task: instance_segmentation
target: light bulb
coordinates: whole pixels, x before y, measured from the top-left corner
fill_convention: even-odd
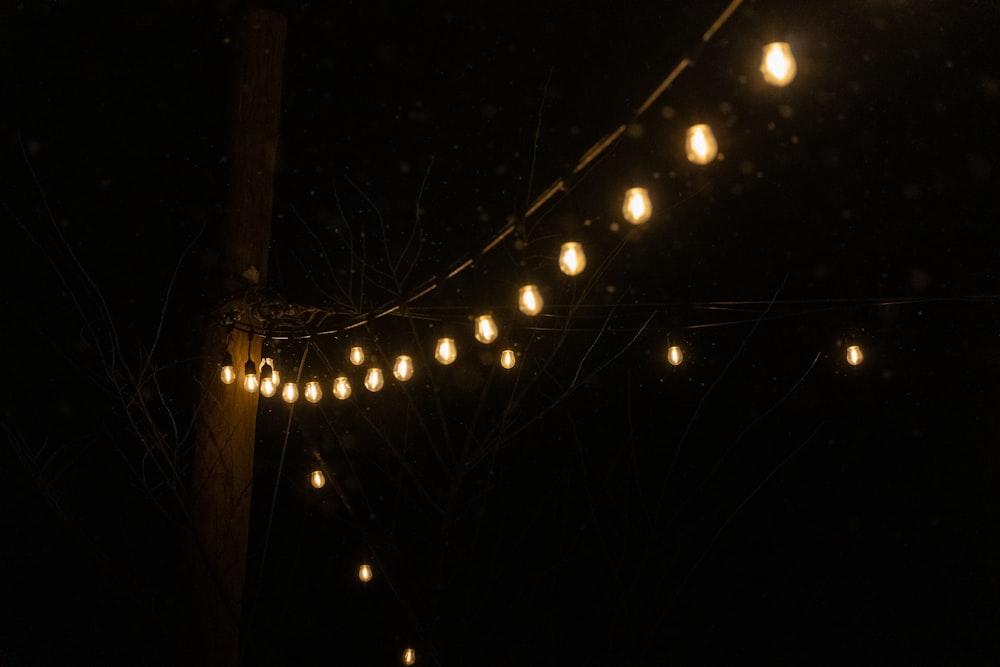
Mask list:
[[[350,396],[352,391],[351,384],[346,376],[337,376],[333,382],[333,388],[332,390],[334,395],[337,399],[344,400]]]
[[[234,383],[236,378],[235,370],[231,353],[226,352],[220,368],[220,379],[224,384],[229,385]]]
[[[862,363],[863,359],[863,353],[859,345],[850,345],[846,351],[846,359],[849,364],[853,366],[856,366]]]
[[[358,576],[359,580],[365,583],[369,582],[373,579],[373,574],[372,569],[368,563],[363,563],[359,568],[358,572]]]
[[[405,665],[411,665],[415,664],[415,653],[414,649],[408,647],[403,651],[402,658],[402,663]]]
[[[709,125],[705,124],[697,124],[688,128],[685,143],[687,159],[694,164],[705,165],[714,160],[718,153],[718,145],[715,137]]]
[[[349,354],[349,359],[351,363],[357,366],[363,364],[365,360],[365,354],[363,348],[356,345],[351,348]]]
[[[292,382],[286,382],[282,388],[282,399],[288,403],[293,403],[297,401],[299,396],[299,392],[296,383]]]
[[[271,367],[271,378],[275,386],[279,386],[281,385],[279,372],[275,365],[273,358],[266,357],[262,359],[261,374],[261,381],[265,380],[265,366]]]
[[[519,308],[521,312],[527,315],[534,316],[541,312],[544,305],[544,301],[537,286],[533,284],[528,284],[523,286],[519,290]]]
[[[384,385],[384,381],[382,369],[377,367],[372,367],[367,370],[364,382],[366,388],[371,392],[377,392],[382,389]]]
[[[649,220],[651,216],[651,204],[648,192],[645,188],[635,187],[627,190],[625,196],[623,207],[623,215],[626,220],[631,223],[637,225],[641,224]]]
[[[266,397],[273,397],[276,392],[277,386],[276,378],[277,374],[273,369],[271,358],[263,358],[260,372],[260,385],[259,389],[261,394]]]
[[[436,360],[443,365],[448,365],[454,362],[457,357],[457,349],[453,338],[445,337],[441,337],[437,342],[435,353]]]
[[[586,265],[586,257],[582,245],[577,242],[564,242],[561,247],[559,261],[559,267],[562,272],[567,275],[574,276],[580,274],[584,269]]]
[[[760,70],[766,82],[775,86],[785,86],[793,80],[797,71],[796,61],[791,52],[790,45],[785,42],[774,42],[763,46],[763,56]]]
[[[515,352],[511,349],[507,348],[502,351],[500,355],[500,363],[503,368],[508,369],[513,368],[516,363],[516,357]]]
[[[252,360],[248,359],[244,368],[244,375],[243,388],[249,393],[253,393],[257,391],[259,386],[259,379],[256,373],[256,365]]]
[[[311,380],[305,384],[304,391],[304,398],[311,403],[317,403],[322,397],[323,393],[319,382],[315,380]]]
[[[326,479],[324,474],[321,470],[317,469],[310,472],[310,482],[314,489],[318,489],[323,488],[326,483]]]
[[[488,344],[494,341],[498,335],[498,331],[492,315],[486,314],[477,317],[475,323],[475,337],[479,342]]]
[[[393,369],[393,374],[396,379],[400,381],[407,381],[412,378],[414,370],[411,357],[407,355],[398,355],[395,361]]]
[[[667,359],[670,364],[674,366],[680,365],[683,361],[684,356],[681,348],[676,345],[672,345],[668,348],[667,355]]]

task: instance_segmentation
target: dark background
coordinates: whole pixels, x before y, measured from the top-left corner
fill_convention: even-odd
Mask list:
[[[526,246],[509,239],[399,316],[381,319],[363,334],[387,351],[430,345],[440,327],[457,329],[468,354],[447,370],[420,364],[412,386],[315,406],[261,403],[248,593],[251,665],[397,664],[402,646],[413,645],[420,664],[995,664],[1000,657],[1000,515],[998,439],[997,180],[1000,67],[992,35],[1000,10],[994,2],[745,1],[702,51],[696,45],[726,3],[657,2],[594,9],[573,3],[395,8],[377,3],[283,3],[288,25],[269,287],[289,301],[334,310],[333,325],[378,309],[399,295],[382,248],[398,257],[419,218],[420,254],[405,255],[404,293],[477,252],[600,139],[631,115],[686,53],[699,56],[627,134],[527,224]],[[141,385],[166,444],[184,479],[203,326],[212,307],[213,236],[225,198],[234,6],[162,1],[135,5],[56,1],[5,5],[0,16],[0,136],[3,140],[4,356],[0,665],[172,664],[184,518],[163,476],[148,465],[128,397],[139,369],[155,370],[156,383]],[[500,375],[467,335],[467,317],[480,307],[492,307],[523,359],[513,374]],[[762,43],[789,40],[798,59],[799,77],[785,89],[766,87],[757,71]],[[725,158],[700,168],[683,160],[683,129],[699,119],[712,124]],[[640,229],[614,231],[623,190],[639,181],[651,189],[655,217]],[[510,313],[510,293],[527,274],[543,284],[550,310],[535,323]],[[591,269],[575,281],[554,270],[555,247],[570,233],[585,240]],[[346,350],[349,335],[318,337],[307,370],[324,376]],[[338,482],[316,492],[304,480],[318,460]],[[287,341],[274,352],[287,368],[295,367],[306,345]],[[855,369],[842,361],[849,340],[862,344],[866,361]],[[376,563],[375,580],[362,588],[353,574],[363,558]],[[683,366],[665,364],[667,339],[685,346]]]

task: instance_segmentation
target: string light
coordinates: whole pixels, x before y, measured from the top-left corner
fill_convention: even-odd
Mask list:
[[[854,344],[847,347],[846,354],[847,363],[853,366],[857,366],[862,363],[864,356],[862,351],[859,345]]]
[[[635,225],[643,224],[650,219],[652,211],[651,203],[648,192],[645,188],[639,187],[633,187],[626,191],[622,210],[624,218],[629,222]]]
[[[323,393],[319,382],[315,379],[305,383],[303,395],[309,403],[317,403],[322,397]]]
[[[454,339],[449,337],[443,337],[438,339],[435,351],[435,359],[443,365],[448,365],[454,362],[457,357],[457,348]]]
[[[282,398],[287,404],[295,403],[299,397],[299,391],[296,382],[286,382],[282,387],[282,393],[281,391]]]
[[[703,165],[710,163],[715,159],[718,153],[718,144],[710,126],[706,124],[697,124],[688,128],[685,144],[687,159],[694,164]]]
[[[679,345],[672,345],[668,347],[667,355],[667,359],[670,364],[674,366],[678,366],[682,363],[684,358],[683,351]]]
[[[566,242],[562,244],[559,257],[559,268],[565,275],[574,276],[579,274],[586,268],[586,257],[582,245],[578,242]]]
[[[414,370],[412,359],[409,355],[397,355],[393,368],[393,374],[396,379],[400,381],[407,381],[412,378]]]
[[[539,314],[544,306],[544,301],[536,284],[528,284],[521,287],[519,291],[519,308],[521,312],[527,315],[532,316]]]
[[[280,386],[280,375],[279,371],[274,362],[273,358],[267,357],[262,359],[262,364],[269,366],[271,369],[271,375],[273,383],[277,386]],[[263,380],[263,366],[261,379]]]
[[[278,387],[279,376],[277,372],[273,368],[273,360],[270,358],[263,358],[260,372],[260,391],[261,395],[269,398],[274,396]]]
[[[491,343],[497,338],[498,330],[492,315],[488,314],[478,315],[475,321],[475,336],[478,341],[485,344]]]
[[[253,393],[257,391],[259,386],[259,380],[256,371],[256,365],[249,357],[244,367],[244,374],[243,389],[249,393]]]
[[[350,397],[352,390],[351,384],[346,376],[341,375],[334,378],[332,392],[335,397],[340,400],[345,400]]]
[[[765,81],[769,84],[780,87],[787,85],[793,80],[797,72],[797,67],[795,59],[787,42],[775,42],[764,45],[762,63],[760,69]]]
[[[764,46],[761,69],[765,82],[778,87],[787,85],[796,77],[797,67],[789,45],[783,41]],[[703,165],[711,163],[718,156],[718,143],[709,125],[699,124],[688,128],[685,146],[687,159],[694,164]],[[641,225],[651,218],[653,208],[646,188],[635,187],[626,192],[622,210],[624,219],[634,225]],[[587,261],[582,245],[577,242],[562,243],[559,256],[559,270],[567,276],[576,276],[584,271]],[[519,310],[528,315],[536,315],[541,312],[544,302],[537,285],[523,285],[519,291]],[[271,359],[262,359],[260,390],[262,395],[271,396],[280,384],[279,375]],[[480,343],[492,343],[499,332],[491,315],[482,315],[476,318],[475,337]],[[458,356],[454,338],[442,337],[436,343],[435,357],[440,364],[452,364]],[[393,375],[400,381],[410,380],[413,373],[412,358],[399,354],[393,367]],[[378,392],[383,386],[382,369],[374,367],[367,369],[364,384],[369,391]],[[351,385],[346,376],[341,375],[334,379],[332,391],[338,399],[345,400],[351,395]],[[236,380],[231,356],[227,351],[228,366],[224,361],[219,376],[224,384],[231,384]],[[864,357],[859,345],[849,345],[846,350],[846,361],[853,366],[860,365]],[[676,367],[683,363],[684,353],[679,345],[669,345],[667,352],[668,363]],[[305,396],[311,403],[319,400],[323,393],[315,379],[305,385]],[[513,349],[507,348],[500,353],[500,365],[506,369],[513,368],[518,360]],[[296,384],[290,381],[282,387],[282,398],[292,404],[299,397]],[[364,364],[366,358],[362,346],[356,345],[350,348],[349,361],[356,366]],[[250,384],[256,382],[254,363],[248,359],[245,369],[244,387],[251,392]],[[317,469],[310,472],[310,482],[314,488],[320,489],[327,483],[323,472]],[[415,665],[416,655],[414,648],[406,647],[400,658],[404,665]],[[369,563],[363,563],[358,570],[359,581],[370,582],[373,574]],[[711,33],[717,29],[728,15],[724,14],[702,40],[707,41]],[[270,380],[270,393],[265,393],[265,383]],[[673,72],[671,78],[682,70],[683,66]],[[729,8],[735,8],[739,2],[734,2]],[[487,249],[497,244],[498,238]]]
[[[776,42],[765,46],[761,69],[767,79],[784,86],[794,77],[796,66],[790,47],[786,42]],[[628,130],[629,124],[624,122],[587,150],[579,159],[572,172],[572,176],[583,173],[584,169],[612,146]],[[648,192],[641,188],[631,188],[623,209],[624,217],[634,224],[641,224],[651,217],[652,209],[648,199]],[[685,56],[639,107],[634,113],[633,121],[650,110],[658,99],[694,61]],[[529,206],[524,216],[531,216],[557,194],[569,191],[571,176],[564,176],[545,189]],[[732,0],[702,36],[702,41],[707,44],[742,4],[742,0]],[[501,241],[515,232],[517,227],[516,222],[508,222],[477,254],[484,254],[499,246]],[[351,322],[351,328],[368,323],[384,315],[399,309],[399,303],[393,302],[370,312],[362,318]],[[407,305],[440,287],[443,281],[432,277],[412,296],[406,299]],[[455,268],[448,273],[444,280],[451,279],[464,270],[474,265],[474,256],[454,263]],[[570,275],[583,268],[583,261],[573,262],[573,251],[567,251],[568,259],[560,268]],[[306,337],[334,334],[345,329],[339,328],[313,333]],[[357,366],[363,363],[358,356]],[[232,326],[228,319],[224,322]]]
[[[364,382],[365,387],[371,392],[378,392],[384,387],[384,379],[382,369],[378,367],[371,367],[367,370]]]
[[[236,375],[232,355],[228,350],[225,354],[221,363],[220,374],[220,379],[223,384],[229,385],[235,383]]]
[[[349,360],[353,365],[358,366],[362,365],[366,359],[363,347],[356,345],[351,347],[349,354]]]

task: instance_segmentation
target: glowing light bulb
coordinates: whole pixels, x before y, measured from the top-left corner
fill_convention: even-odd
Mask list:
[[[275,365],[273,358],[266,357],[262,359],[261,374],[261,380],[263,381],[265,377],[265,366],[270,367],[271,371],[270,372],[273,383],[277,386],[280,386],[280,374]]]
[[[415,664],[415,653],[414,649],[410,648],[406,648],[403,652],[402,657],[402,663],[405,665],[411,665]]]
[[[352,389],[350,382],[346,376],[337,376],[333,382],[333,388],[332,390],[335,397],[340,400],[345,400],[351,395]]]
[[[363,348],[356,345],[351,348],[349,354],[349,359],[352,364],[358,366],[364,363],[365,359],[365,354]]]
[[[545,303],[537,286],[532,284],[523,285],[519,290],[519,308],[522,313],[532,316],[540,313]]]
[[[317,403],[322,397],[323,393],[319,382],[315,380],[311,380],[305,384],[303,393],[306,400],[312,403]]]
[[[259,389],[261,394],[266,397],[274,397],[278,386],[275,379],[277,374],[273,369],[271,358],[263,358],[260,372],[260,385]]]
[[[486,314],[477,317],[475,323],[475,336],[478,341],[482,343],[491,343],[497,338],[498,330],[492,315]]]
[[[667,359],[670,364],[674,366],[680,365],[683,361],[684,356],[681,348],[675,344],[668,347],[667,355]]]
[[[326,479],[324,474],[322,470],[317,469],[310,472],[310,482],[314,489],[318,489],[323,488],[326,483]]]
[[[457,357],[457,349],[453,338],[445,337],[441,337],[437,342],[435,353],[436,360],[443,365],[448,365],[454,362]]]
[[[769,84],[780,87],[789,84],[794,78],[797,71],[796,61],[787,42],[774,42],[764,45],[762,63],[760,69],[765,81]]]
[[[363,563],[359,568],[358,573],[358,577],[361,582],[367,583],[371,581],[373,577],[372,569],[368,563]]]
[[[297,401],[299,397],[299,391],[295,382],[287,382],[283,385],[281,394],[283,400],[287,403],[293,403]]]
[[[846,359],[849,364],[853,366],[856,366],[862,363],[863,359],[863,353],[859,345],[850,345],[846,351]]]
[[[709,163],[715,159],[718,153],[718,145],[715,137],[709,125],[705,124],[697,124],[688,128],[685,143],[687,159],[694,164],[704,165]]]
[[[562,244],[560,252],[559,263],[560,270],[567,275],[574,276],[580,274],[584,269],[586,265],[586,257],[582,245],[577,242],[567,242]]]
[[[395,361],[393,369],[393,374],[396,379],[400,381],[407,381],[412,378],[414,370],[411,357],[407,355],[398,355]]]
[[[248,359],[244,368],[244,375],[243,388],[249,393],[253,393],[257,391],[259,386],[259,379],[256,372],[256,365],[252,360]]]
[[[631,223],[637,225],[641,224],[649,220],[651,216],[651,204],[648,192],[645,188],[635,187],[627,190],[625,196],[623,207],[623,215],[626,220]]]
[[[364,382],[366,388],[371,392],[378,392],[384,387],[384,379],[382,369],[377,367],[372,367],[367,370]]]
[[[503,368],[508,369],[513,368],[516,363],[516,355],[514,351],[508,348],[503,350],[500,355],[500,363]]]
[[[236,378],[236,374],[231,353],[227,352],[224,357],[220,370],[220,379],[224,384],[229,385],[234,383]]]

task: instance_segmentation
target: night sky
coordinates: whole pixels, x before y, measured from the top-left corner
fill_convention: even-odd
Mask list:
[[[384,3],[273,2],[288,19],[268,293],[324,314],[313,335],[268,343],[279,370],[322,378],[327,395],[316,405],[261,398],[245,606],[249,665],[394,665],[411,645],[420,665],[997,664],[1000,660],[1000,323],[997,254],[1000,61],[994,41],[1000,6],[991,0],[843,0],[824,2],[745,0],[706,44],[700,39],[729,3],[668,1],[593,8],[572,2],[400,8]],[[235,3],[112,3],[41,0],[4,4],[0,12],[0,119],[6,388],[0,408],[0,665],[175,665],[185,513],[203,333],[211,320],[228,170]],[[385,359],[405,351],[417,360],[414,379],[335,400],[328,386],[356,339]],[[797,57],[798,77],[785,88],[766,85],[759,72],[761,47],[786,40]],[[489,308],[520,359],[510,372],[496,366],[499,346],[474,342],[470,317]],[[723,155],[706,166],[684,157],[684,130],[697,121],[711,124]],[[622,192],[635,184],[649,188],[654,216],[641,227],[622,222]],[[559,243],[572,237],[586,245],[588,269],[573,279],[556,267]],[[516,288],[529,277],[542,287],[547,309],[534,319],[516,312]],[[443,330],[455,334],[461,357],[447,368],[432,361],[433,342]],[[643,115],[635,112],[685,55],[694,61]],[[624,123],[625,133],[579,174],[573,169],[591,146]],[[532,202],[560,177],[568,186],[525,219]],[[396,313],[371,318],[430,283],[438,286]],[[372,583],[360,584],[355,571],[366,560],[375,568]],[[307,474],[320,466],[330,483],[313,490]],[[666,363],[667,344],[685,349],[681,366]],[[849,343],[863,347],[863,364],[845,363]],[[517,232],[482,252],[513,221]],[[468,257],[472,266],[442,280]]]

